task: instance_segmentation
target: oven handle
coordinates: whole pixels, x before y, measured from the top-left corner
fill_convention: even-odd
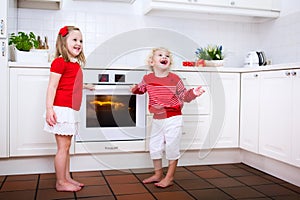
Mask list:
[[[130,87],[134,84],[123,84],[121,85],[93,85],[95,86],[95,90],[117,90],[115,89],[120,90],[125,90],[130,91]]]

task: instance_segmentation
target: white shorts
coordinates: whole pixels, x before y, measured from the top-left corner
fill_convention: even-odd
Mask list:
[[[166,155],[166,159],[171,160],[176,160],[180,158],[180,144],[182,133],[183,120],[182,115],[177,115],[179,116],[174,116],[169,118],[163,119],[153,119],[152,123],[152,127],[150,139],[149,144],[150,155],[151,159],[162,159],[164,150]]]
[[[45,131],[55,134],[70,136],[79,134],[78,133],[79,125],[79,111],[74,110],[68,107],[53,106],[53,109],[56,114],[57,118],[57,123],[53,126],[49,126],[45,119],[44,130]],[[44,117],[45,118],[46,114],[45,112]]]

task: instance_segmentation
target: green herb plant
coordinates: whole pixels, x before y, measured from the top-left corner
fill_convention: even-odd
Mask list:
[[[38,48],[39,43],[37,39],[36,38],[35,34],[32,32],[31,32],[28,34],[27,34],[23,32],[18,32],[18,35],[14,34],[16,33],[11,33],[10,37],[9,38],[9,45],[14,45],[18,50],[23,51],[28,51],[33,48]]]

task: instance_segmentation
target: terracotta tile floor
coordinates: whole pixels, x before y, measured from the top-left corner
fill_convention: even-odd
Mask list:
[[[194,166],[178,167],[175,179],[175,184],[165,189],[158,188],[151,184],[142,184],[141,180],[151,175],[150,169],[132,170],[115,170],[82,172],[73,172],[72,177],[86,184],[80,192],[57,192],[55,189],[55,174],[16,175],[6,176],[0,176],[0,200],[46,200],[50,199],[65,200],[77,199],[94,200],[160,200],[187,200],[191,199],[212,200],[242,199],[247,200],[265,200],[269,199],[278,200],[300,200],[300,188],[243,164],[226,164],[222,165],[216,165]]]

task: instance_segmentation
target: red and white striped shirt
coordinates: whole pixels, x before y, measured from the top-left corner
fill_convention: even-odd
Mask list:
[[[198,97],[194,94],[193,89],[187,90],[179,76],[175,74],[170,72],[167,77],[156,77],[153,72],[144,76],[142,82],[135,86],[132,91],[136,94],[143,94],[148,92],[149,98],[149,103],[148,107],[150,112],[154,114],[153,118],[158,119],[163,119],[182,114],[181,112],[184,102],[189,102]]]

